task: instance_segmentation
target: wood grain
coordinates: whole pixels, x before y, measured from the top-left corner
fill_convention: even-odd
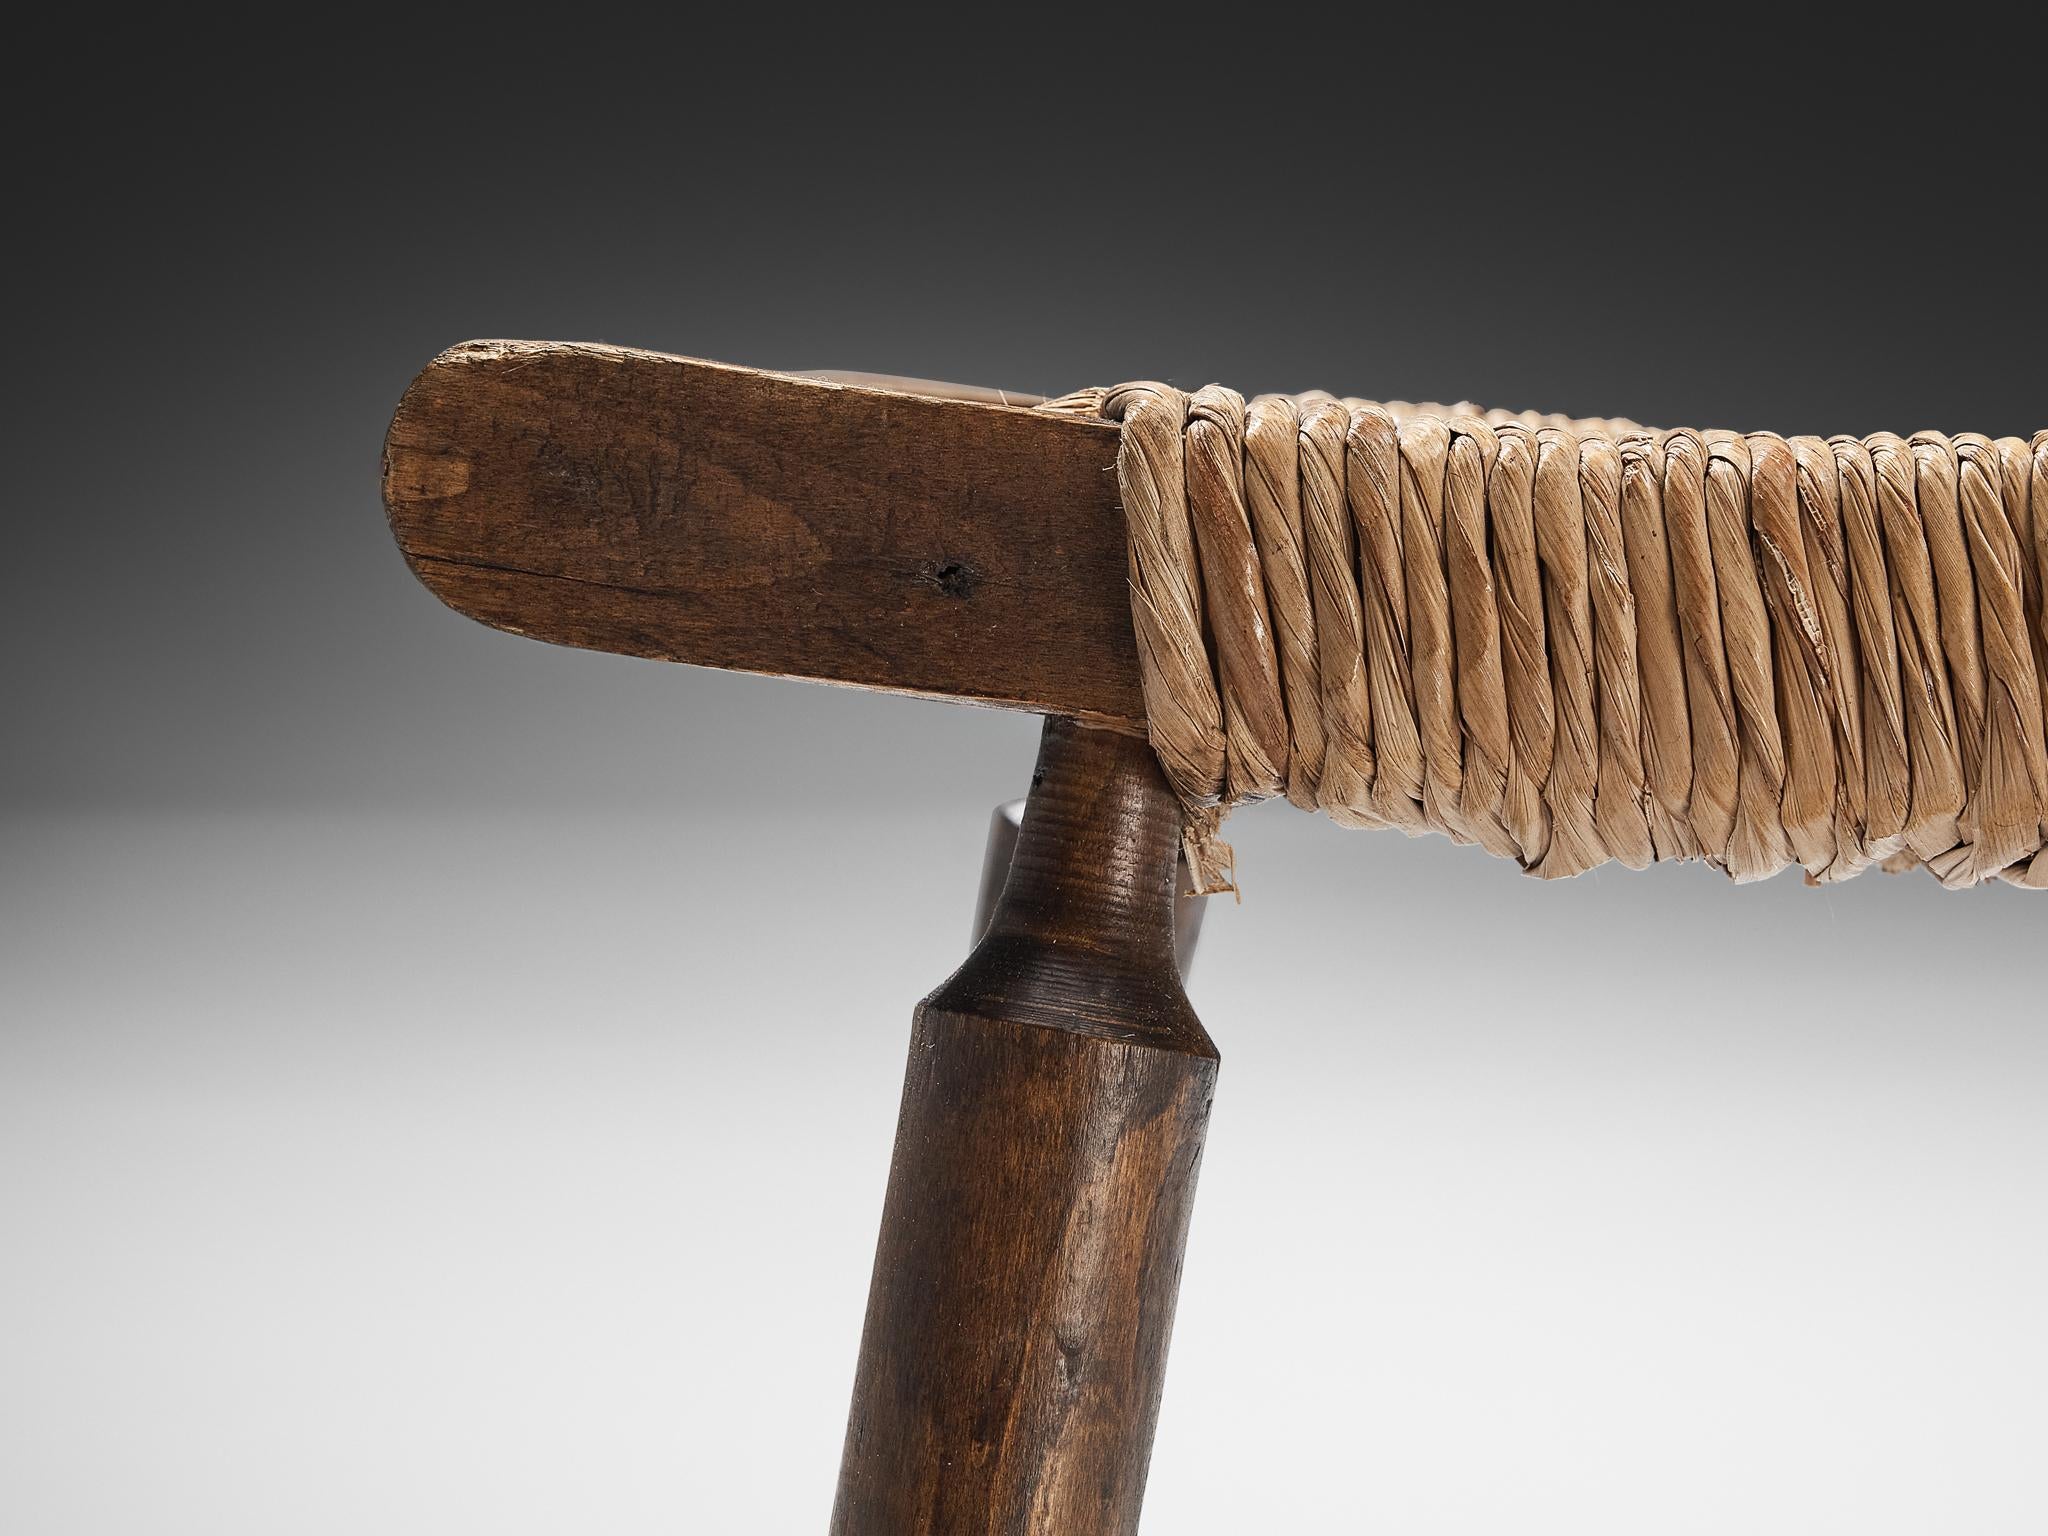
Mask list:
[[[1178,984],[1171,913],[1179,810],[1148,747],[1130,737],[1049,720],[1009,882],[987,934],[961,969],[918,1007],[832,1527],[837,1536],[1125,1534],[1136,1530],[1218,1055]]]
[[[1115,427],[976,399],[946,399],[774,374],[620,348],[562,343],[474,342],[441,354],[408,389],[391,424],[384,455],[384,496],[393,532],[412,569],[449,607],[500,629],[579,647],[1070,715],[1132,731],[1145,720],[1127,595],[1125,538],[1114,473]]]

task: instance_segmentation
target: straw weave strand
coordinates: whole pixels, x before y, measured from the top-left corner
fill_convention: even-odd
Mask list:
[[[1631,422],[1284,395],[1140,383],[1075,393],[1046,406],[1122,423],[1117,471],[1129,528],[1132,602],[1151,737],[1185,809],[1191,866],[1201,889],[1231,889],[1235,875],[1217,829],[1231,806],[1277,794],[1350,825],[1445,833],[1555,878],[1603,864],[1703,858],[1746,882],[1798,863],[1812,882],[1923,865],[1951,888],[1993,879],[2048,889],[2048,624],[2048,434],[1993,440],[1974,434],[1818,438],[1648,429]]]

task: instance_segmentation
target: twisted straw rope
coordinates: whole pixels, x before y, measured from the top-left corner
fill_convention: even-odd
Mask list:
[[[1198,890],[1233,889],[1231,853],[1216,833],[1230,806],[1278,794],[1348,825],[1442,832],[1556,878],[1600,865],[1701,857],[1746,882],[1800,863],[1811,883],[1922,863],[1950,888],[1991,878],[2048,889],[2048,624],[2048,437],[1803,437],[1646,429],[1634,423],[1354,400],[1134,384],[1067,395],[1045,407],[1120,421],[1119,481],[1129,528],[1132,603],[1151,738],[1186,811],[1187,847]]]

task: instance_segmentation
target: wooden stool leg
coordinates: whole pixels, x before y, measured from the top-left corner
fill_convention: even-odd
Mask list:
[[[1144,740],[1048,720],[1009,880],[986,935],[963,966],[918,1008],[831,1530],[841,1536],[963,1532],[1075,1536],[1136,1531],[1157,1412],[1182,1258],[1218,1056],[1180,989],[1172,939],[1178,809]]]

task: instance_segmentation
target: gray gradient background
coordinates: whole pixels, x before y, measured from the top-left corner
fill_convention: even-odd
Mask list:
[[[1049,390],[1140,375],[1798,430],[2033,429],[2045,421],[2040,82],[1993,40],[1920,69],[1934,43],[1690,47],[1696,77],[1651,41],[1500,53],[1457,24],[1342,55],[1298,19],[1170,63],[1065,12],[996,39],[768,32],[671,51],[646,38],[341,45],[243,63],[189,29],[143,40],[84,80],[60,51],[16,172],[0,713],[0,1526],[11,1532],[810,1531],[828,1508],[912,1001],[960,958],[988,806],[1021,790],[1035,745],[1032,719],[550,649],[460,621],[410,581],[383,527],[375,471],[388,410],[429,355],[472,335],[605,339],[766,366],[847,366]],[[1339,830],[1276,806],[1233,823],[1247,900],[1212,912],[1193,995],[1226,1055],[1147,1505],[1149,1531],[2034,1533],[2048,1527],[2048,902],[2004,889],[1947,895],[1925,879],[1736,888],[1694,867],[1539,884],[1473,850]]]

